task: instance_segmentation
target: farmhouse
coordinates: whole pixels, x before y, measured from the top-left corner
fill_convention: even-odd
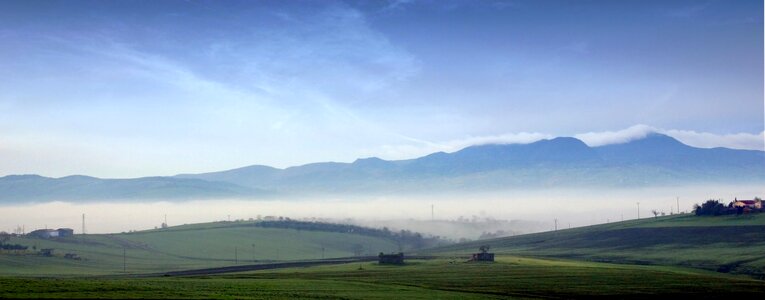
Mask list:
[[[39,229],[31,232],[27,235],[34,237],[47,239],[48,238],[57,237],[59,236],[59,232],[58,230],[50,229]]]
[[[41,229],[30,232],[28,235],[34,237],[46,239],[50,238],[61,237],[68,237],[73,236],[73,229],[67,228],[60,228],[55,230],[53,229]]]
[[[489,261],[493,262],[494,260],[494,253],[480,252],[482,253],[476,253],[472,254],[471,259],[471,261]]]
[[[381,264],[404,264],[404,253],[400,252],[396,254],[385,254],[381,251],[378,256],[378,263]]]
[[[69,237],[74,235],[74,233],[73,229],[69,228],[60,228],[56,231],[58,231],[58,236],[61,237]]]
[[[762,201],[754,200],[741,200],[735,199],[733,205],[735,207],[740,207],[752,209],[761,209],[762,207]]]
[[[488,251],[490,247],[489,245],[484,245],[479,248],[480,252],[472,254],[470,261],[484,261],[493,262],[494,260],[494,253],[489,253]]]

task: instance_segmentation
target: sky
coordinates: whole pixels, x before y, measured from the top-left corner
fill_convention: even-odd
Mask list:
[[[38,174],[57,177],[75,174],[119,178],[216,171],[256,164],[285,167],[323,161],[351,162],[357,158],[375,156],[387,159],[403,159],[485,143],[526,143],[557,136],[574,136],[593,146],[624,142],[655,132],[665,133],[693,146],[765,150],[763,90],[763,1],[750,1],[240,1],[23,1],[0,1],[0,174]]]

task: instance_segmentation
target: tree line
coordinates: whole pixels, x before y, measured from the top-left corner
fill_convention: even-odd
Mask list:
[[[400,247],[406,246],[413,249],[417,249],[440,245],[447,243],[448,241],[438,236],[425,236],[420,233],[407,230],[393,231],[386,227],[380,229],[344,224],[317,222],[298,221],[286,218],[282,220],[264,221],[256,222],[254,226],[268,228],[279,228],[301,230],[359,234],[369,236],[383,238],[392,240],[398,243]]]
[[[720,200],[711,199],[701,204],[696,204],[695,203],[693,213],[698,216],[709,215],[713,216],[737,214],[738,215],[746,213],[763,212],[765,209],[753,209],[748,207],[738,206],[735,205],[735,202],[731,202],[726,205]],[[763,201],[759,198],[755,197],[754,200],[757,201]]]

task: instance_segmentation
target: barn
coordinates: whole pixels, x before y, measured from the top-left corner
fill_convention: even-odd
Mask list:
[[[57,237],[59,236],[59,232],[58,230],[48,229],[39,229],[31,232],[27,235],[34,237],[47,239],[48,238]]]
[[[69,228],[60,228],[56,230],[58,231],[58,237],[69,237],[74,235],[74,233],[73,229]]]
[[[404,253],[400,252],[396,254],[385,254],[381,252],[380,252],[378,256],[378,263],[381,264],[404,264]]]

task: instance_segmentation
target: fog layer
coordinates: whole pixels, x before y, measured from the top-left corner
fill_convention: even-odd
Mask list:
[[[27,232],[43,228],[73,228],[76,234],[82,232],[82,214],[85,214],[85,233],[109,233],[150,229],[160,226],[166,215],[169,226],[195,223],[280,216],[296,219],[324,220],[357,224],[374,227],[387,227],[394,230],[404,229],[456,239],[463,238],[476,239],[484,232],[505,231],[505,235],[527,233],[554,229],[556,218],[558,229],[631,219],[653,217],[652,210],[666,214],[677,213],[678,209],[682,212],[690,212],[694,204],[709,199],[721,199],[725,201],[765,196],[765,186],[687,186],[685,187],[603,190],[541,190],[410,197],[397,196],[393,197],[306,198],[277,200],[216,200],[177,202],[157,201],[93,203],[82,204],[56,201],[44,203],[0,206],[0,231],[14,232],[19,226]]]

